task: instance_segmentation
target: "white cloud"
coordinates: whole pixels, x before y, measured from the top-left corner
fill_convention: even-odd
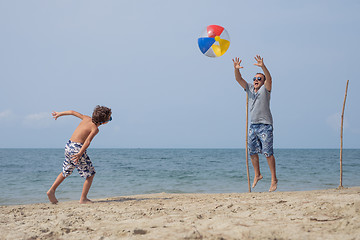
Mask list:
[[[36,121],[40,120],[47,119],[51,118],[51,115],[50,114],[46,112],[41,112],[43,113],[38,113],[27,115],[25,118],[25,120]]]
[[[0,120],[5,120],[12,119],[14,116],[13,112],[10,110],[7,110],[0,112]]]
[[[30,127],[41,128],[48,127],[52,124],[51,123],[53,120],[50,113],[46,112],[42,112],[40,113],[36,113],[25,116],[23,123],[25,126]]]

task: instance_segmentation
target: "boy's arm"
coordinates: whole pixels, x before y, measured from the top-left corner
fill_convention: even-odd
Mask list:
[[[87,137],[80,150],[77,154],[75,154],[71,157],[74,162],[77,163],[80,158],[84,153],[88,147],[89,147],[91,142],[95,136],[96,136],[99,131],[97,128],[93,130],[92,130],[88,137]]]
[[[68,115],[72,115],[77,117],[81,119],[85,118],[83,117],[85,116],[75,111],[71,110],[68,111],[58,112],[53,111],[55,112],[52,112],[52,115],[55,120],[59,117],[62,116]]]
[[[268,70],[265,65],[263,61],[263,57],[262,59],[258,54],[255,58],[256,61],[258,62],[253,65],[255,65],[261,67],[263,71],[266,78],[266,80],[264,84],[267,90],[270,91],[271,91],[272,87],[272,78],[269,71]]]
[[[247,83],[242,77],[240,71],[241,68],[243,68],[240,64],[242,60],[239,60],[239,58],[234,58],[236,59],[232,59],[234,64],[234,68],[235,76],[236,81],[245,89],[246,89]]]

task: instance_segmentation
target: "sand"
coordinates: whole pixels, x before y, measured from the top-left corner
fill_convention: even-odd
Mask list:
[[[0,239],[170,239],[338,239],[360,239],[360,186],[352,188],[294,192],[251,193],[207,194],[170,194],[164,193],[111,198],[97,200],[92,204],[82,205],[75,201],[61,202],[55,205],[49,203],[9,206],[0,206]]]

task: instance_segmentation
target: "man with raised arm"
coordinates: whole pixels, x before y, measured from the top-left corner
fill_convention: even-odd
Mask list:
[[[258,153],[263,153],[267,160],[271,173],[271,185],[269,191],[271,192],[276,190],[278,181],[276,175],[275,159],[273,151],[273,120],[270,108],[270,98],[272,87],[272,79],[270,73],[266,67],[262,58],[258,54],[255,58],[256,63],[254,64],[262,69],[263,73],[257,73],[253,79],[253,83],[247,83],[242,77],[240,71],[243,67],[239,64],[243,61],[238,58],[233,59],[235,75],[236,80],[244,89],[248,93],[249,99],[249,105],[251,120],[249,131],[248,144],[248,149],[254,169],[255,174],[252,186],[254,188],[259,180],[263,178],[260,172],[259,159]]]

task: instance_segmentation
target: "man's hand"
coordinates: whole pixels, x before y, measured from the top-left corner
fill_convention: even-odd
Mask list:
[[[241,64],[242,60],[241,61],[238,57],[234,57],[236,58],[232,59],[234,65],[234,69],[235,77],[236,81],[245,89],[246,89],[247,83],[242,77],[240,72],[239,70],[243,68],[240,64]]]
[[[264,73],[266,79],[264,84],[267,90],[270,91],[271,91],[272,87],[272,79],[270,73],[264,63],[262,58],[258,55],[255,56],[257,57],[254,57],[257,62],[257,63],[253,64],[260,67],[261,67]]]
[[[262,59],[259,55],[255,55],[257,56],[253,58],[257,61],[257,63],[253,64],[262,68],[264,67],[263,58]]]
[[[235,57],[235,59],[232,59],[232,60],[234,64],[234,68],[236,69],[240,69],[244,67],[241,66],[240,65],[242,61],[243,60],[238,59],[240,58]]]

